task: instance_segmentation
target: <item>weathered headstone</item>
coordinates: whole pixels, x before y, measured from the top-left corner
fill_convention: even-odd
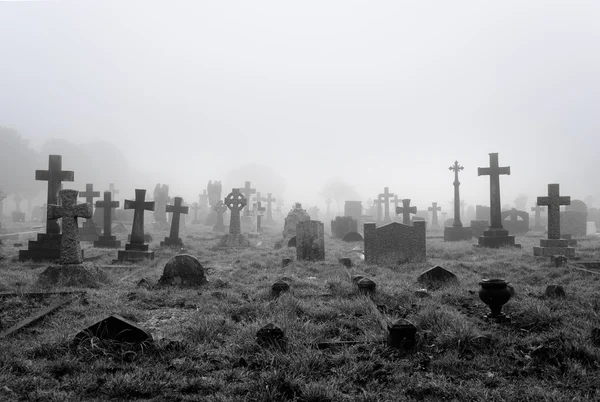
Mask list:
[[[358,228],[358,223],[352,216],[346,216],[342,217],[338,216],[333,220],[331,222],[331,226],[332,236],[335,238],[342,239],[347,233],[352,232],[357,232]]]
[[[306,221],[302,221],[297,224],[296,246],[297,254],[297,260],[300,261],[304,260],[311,261],[320,261],[325,259],[324,230],[324,226],[322,222],[313,220],[308,220]]]
[[[490,227],[484,231],[483,236],[479,237],[478,241],[479,247],[496,248],[503,246],[521,246],[515,244],[515,237],[509,235],[508,230],[504,229],[502,225],[500,189],[500,175],[510,175],[510,167],[500,167],[498,161],[498,153],[489,153],[490,166],[486,168],[478,168],[478,176],[486,175],[490,176]]]
[[[458,283],[458,279],[455,274],[444,268],[440,266],[436,266],[429,269],[422,273],[417,279],[420,284],[429,288],[438,288],[448,283]]]
[[[534,247],[534,256],[545,256],[562,255],[568,257],[575,257],[575,248],[569,247],[568,240],[561,238],[561,234],[560,205],[569,205],[571,201],[570,197],[560,196],[560,191],[559,184],[548,184],[548,196],[540,197],[537,198],[537,205],[548,207],[548,239],[540,239],[540,247]]]
[[[168,261],[163,270],[163,274],[158,281],[159,285],[195,286],[200,286],[208,282],[205,276],[203,267],[197,259],[190,255],[186,254],[182,254],[174,257]]]
[[[415,262],[425,260],[426,254],[426,221],[416,221],[410,226],[394,222],[377,228],[375,223],[366,223],[364,226],[364,248],[365,262],[368,264],[378,264],[395,265],[407,262]]]
[[[437,202],[433,202],[431,207],[429,207],[427,211],[432,212],[432,218],[431,223],[432,227],[437,227],[439,226],[437,212],[440,211],[441,211],[441,207],[438,206]]]
[[[146,259],[154,260],[154,252],[148,250],[148,244],[144,244],[144,211],[154,211],[155,206],[155,202],[145,201],[146,189],[136,189],[135,194],[136,196],[134,201],[130,200],[125,200],[124,207],[126,209],[134,209],[134,217],[130,242],[125,244],[125,250],[118,250],[118,261],[140,261]]]
[[[112,236],[112,225],[111,218],[112,216],[111,211],[115,208],[119,207],[119,201],[111,201],[112,193],[109,191],[104,192],[104,197],[103,201],[96,201],[96,208],[102,208],[104,212],[104,228],[103,235],[99,236],[98,240],[94,242],[94,247],[103,248],[118,248],[122,245],[120,241],[116,240],[116,236]]]
[[[531,207],[531,212],[535,212],[534,219],[534,227],[531,229],[536,232],[541,232],[545,230],[545,228],[541,223],[541,212],[545,211],[545,208],[541,206],[537,205],[535,207]]]
[[[132,344],[151,343],[153,338],[147,331],[133,322],[117,315],[112,315],[94,324],[75,335],[73,342],[76,346],[87,339],[97,338],[101,341],[112,341],[120,343],[128,343]]]
[[[454,217],[452,222],[452,226],[445,225],[444,232],[444,241],[455,241],[470,240],[472,237],[472,233],[471,228],[463,227],[461,219],[460,183],[458,175],[464,168],[456,160],[453,165],[448,168],[454,172],[454,180],[453,184],[454,188],[454,196],[453,201]]]
[[[174,197],[174,205],[166,205],[166,213],[172,213],[170,236],[165,238],[166,239],[159,244],[162,246],[183,246],[182,240],[179,236],[180,220],[180,214],[188,214],[189,207],[185,206],[182,206],[182,197]]]
[[[192,222],[190,223],[195,224],[200,224],[201,222],[198,218],[198,213],[201,208],[199,204],[200,203],[193,203],[191,208],[194,213],[194,218]]]
[[[213,208],[215,212],[216,216],[216,223],[214,227],[213,228],[213,232],[219,233],[223,233],[227,230],[224,224],[224,214],[228,209],[228,207],[224,204],[222,200],[219,200]]]
[[[98,240],[99,228],[97,224],[91,219],[86,219],[82,226],[80,233],[80,237],[81,241],[88,241],[92,242]],[[79,192],[79,197],[82,197],[86,199],[86,203],[90,206],[93,212],[94,198],[100,197],[100,191],[93,191],[93,184],[89,182],[86,186],[86,192]]]
[[[60,226],[56,221],[46,218],[46,234],[37,234],[37,241],[29,241],[28,250],[19,250],[19,260],[32,260],[36,261],[45,260],[57,260],[60,258],[61,240]],[[35,175],[36,180],[48,181],[47,205],[59,205],[59,199],[58,194],[62,187],[62,181],[74,181],[74,172],[70,171],[62,171],[62,157],[59,155],[49,155],[49,167],[47,171],[36,170]]]
[[[364,240],[363,236],[359,233],[355,231],[354,231],[346,233],[342,239],[342,240],[346,242],[351,242],[364,241]]]
[[[410,214],[415,214],[417,213],[417,209],[415,206],[411,207],[410,204],[411,200],[409,199],[403,199],[402,201],[403,207],[398,207],[396,210],[396,214],[402,214],[402,223],[405,225],[410,225],[411,221],[410,216]]]
[[[283,238],[288,238],[296,235],[296,227],[298,223],[304,221],[312,219],[307,212],[303,209],[301,203],[296,203],[293,208],[285,219],[283,234]]]
[[[524,211],[520,211],[515,208],[511,208],[513,209],[506,211],[502,211],[503,226],[508,230],[510,234],[517,235],[517,234],[521,235],[527,233],[529,230],[529,214]]]
[[[246,237],[241,233],[240,216],[240,212],[247,204],[247,199],[240,191],[240,189],[232,189],[232,191],[225,199],[224,203],[231,212],[230,217],[229,233],[224,235],[220,240],[219,247],[249,247],[250,243]]]

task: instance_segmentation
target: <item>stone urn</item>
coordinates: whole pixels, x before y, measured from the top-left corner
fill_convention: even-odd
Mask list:
[[[481,300],[490,307],[491,312],[485,315],[484,318],[500,322],[509,320],[511,319],[501,312],[502,306],[510,300],[511,294],[507,281],[503,279],[485,279],[479,283],[481,287],[479,294]]]

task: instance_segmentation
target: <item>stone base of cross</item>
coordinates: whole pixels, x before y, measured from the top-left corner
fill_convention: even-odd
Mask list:
[[[126,261],[137,262],[147,260],[154,260],[154,251],[148,251],[148,245],[141,245],[141,246],[145,246],[146,250],[134,249],[128,248],[128,246],[140,246],[140,245],[136,245],[126,244],[126,250],[118,250],[118,261]]]
[[[533,250],[534,252],[534,256],[542,256],[549,257],[557,255],[563,255],[566,257],[575,257],[575,248],[569,246],[569,240],[565,239],[540,239],[540,247],[534,246]]]
[[[478,238],[478,247],[493,248],[498,248],[502,247],[511,246],[521,248],[521,244],[515,244],[515,236],[510,236],[508,230],[504,229],[496,228],[489,228],[484,231],[483,236]]]
[[[116,241],[116,236],[99,236],[98,240],[94,241],[94,244],[93,244],[95,248],[120,248],[121,246],[121,241],[117,240]]]
[[[181,238],[176,238],[166,237],[165,240],[160,242],[160,246],[163,247],[167,246],[169,247],[173,247],[173,246],[177,247],[181,247],[183,246],[183,242]]]

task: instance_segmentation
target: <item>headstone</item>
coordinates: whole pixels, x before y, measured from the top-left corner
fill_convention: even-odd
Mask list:
[[[116,189],[114,183],[109,183],[109,190],[107,191],[111,192],[111,199],[116,201],[117,199],[117,194],[119,194],[120,190]],[[111,219],[114,221],[120,221],[120,220],[116,215],[116,208],[112,208],[111,213]],[[130,221],[134,220],[133,219],[132,217]]]
[[[402,223],[405,225],[410,225],[411,221],[410,218],[410,214],[415,214],[417,213],[417,209],[415,206],[411,207],[410,206],[411,199],[403,199],[402,201],[403,207],[399,207],[395,210],[397,214],[402,214]]]
[[[379,193],[379,198],[382,202],[384,207],[384,212],[383,221],[384,223],[388,223],[392,221],[390,217],[389,210],[389,205],[391,200],[394,195],[393,193],[389,193],[389,189],[388,187],[384,187],[384,192],[380,194]]]
[[[216,220],[217,219],[216,214],[215,207],[220,200],[222,203],[222,185],[220,181],[209,181],[207,186],[207,190],[203,192],[200,196],[201,204],[205,200],[205,193],[208,199],[209,211],[204,225],[213,226],[217,223]]]
[[[395,265],[407,262],[411,262],[424,261],[426,256],[426,222],[422,221],[416,221],[410,226],[394,222],[377,228],[375,223],[368,223],[364,225],[364,248],[365,262],[368,264],[376,264]]]
[[[319,210],[320,209],[316,206],[312,206],[314,207],[309,208],[308,213],[311,217],[311,219],[316,220],[318,220]]]
[[[521,246],[515,244],[515,237],[509,235],[508,230],[504,229],[502,225],[500,189],[500,175],[510,175],[510,167],[500,167],[498,161],[498,153],[489,153],[490,166],[486,168],[478,168],[478,176],[486,175],[490,177],[490,227],[484,231],[483,236],[479,237],[478,241],[479,247],[496,248],[503,246]]]
[[[101,341],[113,341],[119,343],[139,344],[152,342],[152,336],[146,330],[129,320],[117,315],[112,315],[94,324],[75,335],[73,343],[77,345],[86,340],[86,339],[97,338]]]
[[[108,191],[104,192],[104,197],[103,201],[97,201],[95,206],[103,209],[104,213],[104,230],[103,235],[99,237],[97,241],[94,241],[94,247],[103,248],[120,248],[121,242],[115,239],[117,237],[112,235],[112,224],[111,219],[112,215],[111,212],[114,208],[119,207],[119,201],[111,201],[112,194]],[[122,222],[119,223],[123,226]]]
[[[301,203],[296,203],[285,219],[283,234],[283,237],[286,238],[296,235],[296,227],[299,222],[306,221],[311,219],[310,215],[303,209]]]
[[[91,219],[86,219],[86,221],[84,222],[80,232],[80,237],[81,241],[86,241],[93,242],[98,239],[99,229],[98,225]],[[86,186],[86,192],[79,192],[79,197],[82,197],[86,199],[86,203],[91,206],[90,207],[93,212],[94,198],[100,197],[100,191],[93,191],[93,184],[89,182]]]
[[[186,254],[182,254],[174,257],[168,261],[164,268],[163,273],[158,282],[160,285],[195,286],[200,286],[208,282],[205,276],[203,267],[197,259],[190,255]]]
[[[562,285],[548,285],[545,290],[544,295],[545,296],[549,298],[561,298],[566,296],[566,293]]]
[[[240,216],[240,212],[247,204],[247,199],[240,191],[240,189],[232,189],[232,191],[225,199],[224,203],[231,212],[230,217],[229,233],[224,235],[220,240],[219,247],[249,247],[250,243],[246,237],[241,233]]]
[[[170,200],[169,193],[169,186],[165,184],[161,185],[159,182],[155,187],[153,195],[155,204],[154,213],[155,221],[160,225],[166,228],[167,221],[166,208],[167,204]]]
[[[531,212],[535,212],[534,219],[534,227],[531,229],[536,232],[541,232],[545,230],[545,228],[541,223],[541,214],[545,209],[544,207],[537,205],[535,207],[531,207]]]
[[[134,217],[130,242],[125,245],[125,250],[118,250],[118,261],[140,261],[146,259],[154,260],[154,252],[148,250],[148,244],[144,244],[144,211],[154,211],[155,206],[155,202],[145,201],[146,189],[136,189],[135,192],[136,197],[134,201],[129,200],[125,200],[124,207],[126,209],[134,209]]]
[[[526,234],[529,230],[529,214],[524,211],[520,211],[513,207],[510,211],[502,211],[503,226],[508,230],[510,234],[517,235],[521,235]]]
[[[159,244],[162,246],[175,246],[179,247],[183,246],[182,240],[179,236],[180,218],[180,214],[188,214],[189,207],[185,206],[182,206],[182,201],[183,201],[181,197],[174,197],[174,205],[166,205],[166,213],[172,213],[170,236],[165,238],[166,239]]]
[[[437,202],[433,202],[431,207],[428,208],[428,211],[432,212],[432,214],[431,225],[434,227],[438,227],[439,226],[437,212],[440,211],[441,211],[441,207],[438,206]]]
[[[60,260],[61,240],[60,226],[56,221],[46,218],[46,234],[37,234],[37,241],[29,241],[28,250],[19,250],[19,261],[30,260],[38,261],[45,260]],[[62,181],[74,181],[74,172],[70,171],[62,171],[62,157],[59,155],[49,155],[49,167],[47,171],[36,170],[35,176],[36,180],[48,181],[47,205],[59,205],[59,200],[58,194],[62,187]]]
[[[309,261],[321,261],[325,259],[324,230],[324,226],[322,222],[313,220],[299,222],[297,225],[296,245],[297,255],[297,260],[300,261],[304,260]]]
[[[360,201],[345,201],[344,210],[344,216],[353,218],[358,222],[360,217],[362,214],[362,202]]]
[[[458,279],[455,274],[440,266],[436,266],[427,270],[420,275],[417,280],[420,284],[429,288],[438,288],[448,283],[458,283]]]
[[[453,165],[448,168],[454,172],[454,180],[453,184],[454,188],[454,196],[453,201],[454,217],[452,222],[452,226],[445,225],[444,230],[444,241],[456,241],[471,240],[472,236],[472,232],[471,228],[463,227],[461,219],[461,205],[460,194],[460,183],[458,175],[464,168],[456,160]]]
[[[261,233],[263,232],[262,225],[262,217],[263,217],[266,210],[266,208],[262,206],[262,202],[258,200],[257,204],[256,213],[256,229],[257,233]]]
[[[83,260],[83,255],[80,244],[78,229],[77,218],[81,217],[90,219],[92,215],[91,207],[87,204],[83,204],[77,205],[77,198],[78,192],[74,190],[60,190],[59,192],[62,205],[48,204],[48,219],[53,220],[60,218],[62,219],[62,230],[60,256],[60,262],[62,265],[73,264],[81,264]]]
[[[570,197],[560,196],[560,191],[559,184],[548,184],[548,196],[537,198],[537,205],[548,207],[548,239],[540,239],[540,247],[534,247],[534,256],[544,256],[563,255],[567,257],[575,257],[575,248],[569,247],[568,240],[561,238],[561,232],[560,205],[570,205]]]
[[[192,224],[200,224],[201,222],[198,218],[198,213],[201,208],[200,207],[199,203],[193,203],[191,208],[194,213],[194,218],[192,222]]]
[[[484,220],[488,222],[489,225],[490,217],[490,207],[481,205],[476,205],[475,211],[476,215],[475,220]]]
[[[355,231],[351,231],[353,232],[348,232],[342,239],[343,241],[348,242],[353,242],[362,241],[364,240],[363,236],[359,233]]]
[[[333,238],[342,239],[348,232],[356,232],[358,229],[358,222],[352,216],[346,216],[342,217],[338,216],[333,220],[331,222],[331,229]]]
[[[273,226],[275,223],[272,212],[272,204],[277,201],[276,198],[272,198],[272,193],[267,193],[266,203],[266,216],[265,225],[268,226]]]
[[[222,200],[219,200],[213,208],[216,215],[216,223],[214,227],[213,228],[213,232],[218,233],[223,233],[227,230],[224,224],[224,214],[228,209],[228,207],[224,204]]]
[[[586,236],[587,224],[588,217],[587,206],[582,200],[572,200],[571,205],[567,206],[564,211],[560,213],[561,227],[561,232],[565,234],[569,234],[573,236]]]

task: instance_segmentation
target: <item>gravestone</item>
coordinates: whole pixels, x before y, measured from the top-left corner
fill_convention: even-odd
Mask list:
[[[393,212],[394,210],[395,216],[394,221],[401,222],[401,218],[400,220],[398,216],[397,210],[402,201],[402,199],[397,196],[399,195],[395,194],[393,199],[392,202],[394,206]],[[360,221],[359,224],[360,226]]]
[[[251,205],[252,203],[252,194],[256,194],[256,190],[255,188],[251,188],[251,183],[250,181],[246,181],[244,187],[240,189],[241,192],[244,196],[247,201],[247,203]],[[250,211],[248,207],[244,212],[244,216],[250,217]]]
[[[331,229],[333,238],[342,239],[348,232],[357,232],[358,228],[358,223],[352,216],[346,216],[342,217],[338,216],[333,220],[331,222]]]
[[[153,195],[155,204],[154,212],[154,216],[156,223],[158,223],[160,227],[166,228],[168,220],[167,219],[166,208],[167,204],[170,200],[169,193],[169,186],[166,184],[161,185],[159,182],[155,187]]]
[[[112,315],[92,325],[75,335],[73,342],[74,346],[80,344],[86,340],[91,340],[96,337],[101,341],[110,341],[118,343],[140,344],[153,342],[150,333],[133,322],[126,319],[118,315]]]
[[[304,221],[312,219],[307,212],[303,209],[301,203],[296,203],[285,219],[283,234],[283,238],[287,238],[296,235],[296,227],[298,223]]]
[[[266,216],[265,225],[268,226],[273,226],[275,223],[272,212],[272,204],[277,201],[276,198],[272,198],[272,193],[267,193],[266,204]]]
[[[226,229],[224,222],[224,213],[229,209],[220,199],[213,208],[215,213],[216,219],[216,223],[213,228],[213,232],[218,233],[225,233]]]
[[[363,236],[359,233],[355,231],[353,231],[345,234],[342,240],[346,242],[353,242],[362,241],[364,240]]]
[[[395,265],[410,262],[415,262],[424,261],[426,256],[426,221],[415,221],[412,226],[402,224],[395,222],[377,228],[375,223],[368,223],[364,225],[364,250],[365,260],[366,264]]]
[[[30,260],[38,261],[45,260],[60,260],[61,240],[60,225],[54,220],[50,220],[47,215],[46,220],[46,233],[37,234],[37,240],[28,242],[28,250],[19,250],[19,261]],[[59,205],[59,199],[58,194],[62,187],[62,181],[74,181],[74,172],[70,171],[62,171],[62,157],[59,155],[49,155],[49,167],[47,171],[36,170],[35,175],[35,180],[48,181],[47,205]]]
[[[508,230],[504,229],[502,225],[500,189],[500,175],[510,175],[510,167],[500,167],[498,161],[498,153],[489,153],[490,166],[486,168],[478,168],[478,176],[486,175],[490,177],[490,227],[484,231],[483,236],[478,238],[478,243],[480,247],[493,248],[497,248],[503,246],[521,246],[515,244],[515,237],[509,235]]]
[[[541,232],[545,231],[545,227],[542,225],[541,220],[541,212],[545,211],[545,208],[541,206],[537,205],[535,207],[531,207],[531,212],[535,212],[534,219],[534,227],[531,229],[536,232]]]
[[[569,234],[573,236],[585,236],[587,232],[587,225],[588,215],[587,206],[582,200],[572,200],[570,205],[567,206],[564,211],[560,213],[560,218],[561,232],[564,234]]]
[[[417,279],[418,283],[431,289],[432,288],[436,289],[446,284],[451,283],[456,284],[458,283],[458,279],[455,274],[444,268],[440,266],[436,266],[429,269],[422,273]]]
[[[81,264],[83,260],[83,253],[81,249],[78,228],[77,218],[81,217],[90,219],[92,216],[91,206],[88,204],[83,204],[77,205],[77,198],[78,192],[75,190],[60,190],[59,194],[62,202],[61,205],[51,204],[48,205],[48,219],[53,220],[61,218],[62,222],[62,230],[60,254],[60,262],[62,265],[75,264]]]
[[[438,206],[437,202],[433,202],[431,208],[430,206],[427,211],[432,212],[432,216],[431,223],[432,227],[437,227],[439,226],[437,212],[440,211],[441,211],[441,207]]]
[[[547,256],[562,255],[566,257],[575,257],[575,249],[569,246],[569,240],[561,238],[561,230],[560,205],[569,205],[571,202],[570,197],[560,196],[560,191],[559,184],[548,184],[548,196],[537,198],[537,205],[542,206],[547,206],[548,214],[548,239],[540,239],[540,247],[534,247],[534,256]]]
[[[229,233],[224,235],[220,240],[219,247],[249,247],[250,243],[246,237],[241,233],[240,216],[240,212],[247,204],[247,199],[240,191],[240,189],[232,189],[232,191],[225,199],[224,203],[231,212],[230,219]]]
[[[192,222],[190,223],[195,224],[200,224],[201,222],[198,218],[198,211],[201,209],[199,203],[193,203],[191,208],[194,213],[194,218]]]
[[[197,259],[190,255],[186,254],[182,254],[174,257],[166,263],[161,277],[158,282],[159,285],[166,286],[196,287],[207,283],[208,282],[205,276],[203,267]]]
[[[145,201],[146,189],[135,189],[135,201],[125,200],[124,208],[134,210],[134,216],[130,243],[126,243],[125,250],[118,250],[118,261],[140,261],[146,259],[154,260],[154,252],[148,250],[148,244],[144,244],[144,211],[154,211],[155,206],[155,202]]]
[[[81,241],[93,242],[98,239],[99,230],[99,226],[91,219],[87,219],[83,223],[80,233],[80,237]],[[93,184],[89,182],[86,186],[86,192],[79,192],[79,197],[85,198],[88,205],[89,205],[93,212],[94,198],[100,197],[100,191],[93,191]]]
[[[398,207],[396,210],[396,214],[402,214],[402,223],[405,225],[410,225],[411,221],[410,216],[410,214],[415,214],[417,213],[417,209],[415,206],[411,207],[410,206],[411,199],[403,199],[402,201],[403,207]]]
[[[393,193],[389,193],[389,189],[388,187],[384,187],[384,192],[380,194],[379,194],[378,198],[380,199],[383,204],[384,208],[384,212],[383,221],[384,223],[388,223],[392,221],[390,217],[389,210],[389,205],[391,200],[394,195]]]
[[[210,226],[216,225],[216,219],[217,219],[215,207],[220,200],[222,203],[222,185],[220,181],[209,181],[207,186],[207,190],[203,193],[206,193],[208,198],[209,210],[205,223],[205,225]],[[203,195],[200,196],[201,204],[203,201]]]
[[[324,226],[322,222],[313,220],[308,220],[306,221],[302,221],[297,224],[296,247],[298,261],[321,261],[325,259],[324,230]]]
[[[521,235],[526,234],[529,230],[529,214],[524,211],[520,211],[515,208],[511,208],[513,209],[506,211],[502,211],[501,215],[503,223],[503,227],[507,229],[510,234],[517,235]]]
[[[446,224],[444,228],[444,241],[456,241],[471,240],[472,236],[472,228],[464,227],[461,220],[461,205],[460,194],[460,183],[458,173],[464,169],[456,160],[453,165],[448,168],[454,172],[454,180],[453,184],[454,188],[454,194],[453,203],[454,215],[451,226]]]
[[[262,223],[262,217],[263,217],[266,210],[266,208],[262,206],[262,202],[258,200],[257,204],[256,213],[256,231],[257,233],[261,233],[263,232]]]
[[[119,201],[111,201],[112,193],[108,191],[104,192],[104,197],[103,201],[96,201],[96,208],[101,208],[104,212],[104,228],[103,235],[99,236],[98,240],[94,242],[94,247],[103,248],[121,248],[121,242],[115,239],[117,237],[112,235],[112,223],[111,221],[112,215],[111,211],[115,208],[119,207]]]
[[[111,192],[111,199],[116,201],[117,199],[117,194],[119,194],[120,190],[116,189],[114,183],[109,183],[109,190],[107,190]],[[116,215],[116,208],[112,208],[111,211],[111,219],[114,221],[119,221],[118,217]],[[97,224],[98,226],[98,222],[96,222]],[[132,221],[133,217],[131,220]]]
[[[180,218],[181,214],[188,214],[189,207],[185,206],[182,206],[182,197],[174,197],[174,205],[166,205],[166,213],[172,213],[170,236],[165,238],[166,239],[159,244],[162,246],[175,246],[179,247],[183,246],[182,238],[179,238]]]

